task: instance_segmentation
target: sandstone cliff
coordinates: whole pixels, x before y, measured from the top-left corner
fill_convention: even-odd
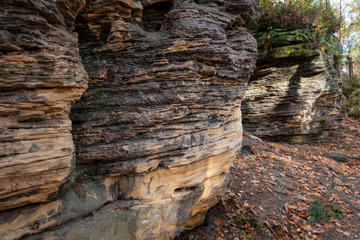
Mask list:
[[[257,68],[246,89],[246,95],[242,106],[244,130],[259,137],[273,141],[304,142],[316,140],[327,135],[329,129],[338,126],[341,120],[341,94],[339,85],[340,81],[336,69],[336,62],[333,55],[317,44],[315,39],[310,31],[306,29],[298,29],[278,32],[273,38],[271,50],[265,41],[259,41],[259,52]],[[257,35],[259,40],[264,33],[259,32]]]
[[[0,67],[2,74],[0,102],[1,113],[0,206],[0,239],[170,239],[186,228],[191,228],[202,222],[206,211],[217,202],[223,192],[230,165],[241,142],[242,131],[240,105],[246,83],[253,71],[257,54],[256,41],[245,29],[258,18],[256,2],[235,0],[201,1],[127,0],[78,0],[35,1],[7,0],[0,7],[1,41]],[[81,99],[72,106],[71,115],[74,142],[71,135],[70,106],[83,94]],[[77,147],[74,158],[74,143]]]
[[[74,155],[74,146],[71,133],[71,122],[68,117],[72,103],[79,99],[87,86],[87,75],[80,61],[76,34],[70,30],[74,19],[70,17],[75,15],[84,5],[84,1],[63,2],[58,8],[54,3],[46,1],[5,1],[0,4],[0,50],[0,70],[1,74],[0,91],[0,211],[32,203],[47,201],[67,179],[73,167]]]

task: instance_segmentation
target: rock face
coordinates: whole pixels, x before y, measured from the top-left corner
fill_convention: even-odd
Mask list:
[[[242,105],[244,130],[261,138],[273,141],[304,142],[312,141],[326,136],[328,130],[339,125],[341,118],[341,94],[339,84],[339,80],[332,55],[324,52],[315,44],[310,32],[306,30],[296,29],[298,30],[279,32],[273,39],[272,48],[265,53],[265,43],[258,42],[259,54],[257,68],[246,89],[246,96]]]
[[[0,139],[3,151],[0,168],[3,188],[0,192],[2,211],[0,215],[0,239],[126,239],[169,239],[180,233],[185,228],[193,228],[203,221],[206,211],[217,202],[223,193],[230,166],[241,143],[242,135],[240,104],[244,95],[246,83],[253,72],[257,53],[256,40],[245,29],[258,18],[257,2],[238,0],[203,1],[125,0],[111,0],[75,1],[9,1],[1,7],[1,22],[5,28],[1,48],[7,50],[1,56],[1,68],[9,79],[1,82],[1,119],[5,122]],[[79,101],[72,106],[71,115],[74,141],[76,146],[76,158],[73,159],[74,148],[70,133],[71,123],[68,117],[70,104],[79,98],[86,87],[88,75],[88,88]],[[21,46],[24,40],[28,39],[32,47]],[[26,26],[21,32],[18,26]]]
[[[71,104],[78,100],[86,88],[87,84],[87,75],[81,63],[77,45],[77,35],[70,30],[73,19],[68,16],[74,16],[84,5],[85,1],[61,2],[58,7],[54,3],[46,1],[5,1],[0,4],[0,70],[1,74],[0,91],[0,211],[32,203],[44,202],[57,192],[60,186],[65,183],[71,172],[73,165],[75,151],[71,133],[71,123],[69,116]]]

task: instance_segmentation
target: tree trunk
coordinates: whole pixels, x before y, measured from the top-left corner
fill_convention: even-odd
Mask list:
[[[349,76],[349,80],[352,81],[353,75],[353,66],[352,57],[348,56],[347,58],[348,60],[348,64]]]
[[[340,21],[339,36],[339,40],[342,45],[342,0],[340,0],[340,10],[339,8]]]

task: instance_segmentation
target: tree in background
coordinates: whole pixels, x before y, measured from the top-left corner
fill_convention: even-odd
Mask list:
[[[346,68],[342,71],[343,89],[343,110],[351,116],[359,118],[360,116],[360,46],[360,0],[354,0],[350,2],[345,2],[344,9],[343,8],[343,0],[340,0],[340,13],[345,12],[345,17],[341,25],[342,25],[338,35],[342,44],[344,53],[344,57],[343,61],[345,64],[344,68]]]
[[[318,46],[334,56],[335,65],[338,65],[338,73],[342,80],[343,84],[343,110],[352,117],[360,118],[360,17],[360,0],[332,0],[330,5],[330,0],[260,0],[261,12],[260,24],[257,27],[257,32],[261,34],[258,40],[264,47],[264,57],[271,48],[273,39],[277,32],[284,30],[303,29],[309,29]],[[333,34],[337,34],[338,38],[334,37]]]

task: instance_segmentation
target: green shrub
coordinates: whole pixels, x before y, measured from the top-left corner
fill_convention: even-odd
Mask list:
[[[265,56],[272,47],[273,44],[276,44],[275,39],[279,32],[286,31],[291,31],[297,29],[302,29],[308,32],[305,38],[306,39],[316,42],[321,49],[333,53],[337,59],[342,59],[342,52],[341,45],[338,40],[333,37],[333,35],[340,27],[341,22],[336,10],[333,8],[322,3],[317,0],[291,0],[286,4],[277,0],[260,0],[261,12],[261,17],[258,25],[254,31],[257,37],[259,46],[264,49],[263,55]]]
[[[343,110],[345,110],[350,116],[359,118],[360,116],[360,76],[356,76],[351,80],[350,81],[347,77],[344,81],[343,86],[343,98],[342,102]]]
[[[337,13],[337,10],[318,1],[304,0],[290,0],[288,4],[283,3],[276,0],[260,0],[261,12],[260,27],[259,31],[266,31],[270,25],[273,29],[278,28],[289,30],[305,28],[309,27],[314,29],[320,37],[333,34],[340,28],[340,18]]]
[[[325,202],[327,201],[319,200],[315,200],[316,201],[313,201],[311,207],[310,205],[309,213],[311,217],[309,221],[308,220],[308,224],[313,224],[323,219],[329,219],[337,217],[340,217],[343,213],[344,212],[335,205],[336,204]]]

